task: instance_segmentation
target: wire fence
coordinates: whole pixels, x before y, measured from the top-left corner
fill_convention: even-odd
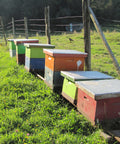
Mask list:
[[[55,34],[67,33],[71,33],[75,31],[79,32],[81,31],[83,27],[83,23],[82,16],[63,16],[65,17],[50,18],[50,28],[51,34]],[[14,35],[15,33],[15,37],[24,37],[25,35],[25,19],[18,19],[14,20],[14,26],[13,25],[12,18],[11,21],[8,23],[4,25],[4,28],[7,39],[8,38]],[[45,27],[46,29],[45,23],[45,19],[28,19],[27,21],[28,33],[29,37],[31,36],[35,36],[37,34],[41,35],[45,35]],[[100,26],[101,25],[103,30],[116,31],[120,32],[120,21],[118,20],[105,19],[105,18],[98,17],[98,21],[100,22]],[[0,24],[0,38],[4,37],[3,36],[3,30]],[[13,27],[14,27],[14,31],[13,32]],[[91,25],[92,26],[92,22]],[[94,27],[90,27],[92,28]]]
[[[83,27],[83,25],[82,16],[66,16],[64,17],[52,18],[51,21],[51,33],[55,34],[59,33],[63,33],[67,32],[67,33],[76,31],[79,32],[80,32]]]
[[[118,20],[114,20],[102,18],[98,17],[98,21],[99,21],[103,30],[116,31],[120,32],[120,21]]]
[[[76,31],[80,32],[83,27],[82,20],[82,16],[64,16],[66,17],[62,17],[52,18],[50,20],[50,28],[51,34],[58,34],[67,32],[67,33],[71,32]],[[6,37],[11,37],[11,35],[15,34],[15,37],[22,36],[26,35],[25,34],[25,21],[24,19],[20,19],[14,20],[14,25],[11,18],[11,22],[8,23],[4,25],[5,33],[6,33]],[[27,22],[28,32],[29,36],[33,36],[37,34],[36,33],[40,35],[45,35],[45,19],[28,19]],[[0,35],[2,35],[2,27],[0,27]],[[13,34],[13,30],[14,28],[14,32]]]

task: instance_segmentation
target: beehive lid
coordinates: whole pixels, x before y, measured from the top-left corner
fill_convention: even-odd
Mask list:
[[[30,43],[38,43],[40,41],[37,39],[14,39],[14,43],[17,44]]]
[[[8,41],[17,41],[20,40],[18,41],[22,40],[26,40],[24,39],[8,39]]]
[[[6,41],[14,41],[16,39],[9,39]]]
[[[81,89],[83,91],[88,95],[94,99],[97,100],[111,98],[120,97],[120,80],[114,79],[110,79],[112,80],[99,80],[85,81],[81,81],[75,82],[77,87]]]
[[[114,78],[110,76],[100,72],[94,71],[61,71],[61,75],[66,78],[72,81],[73,82],[77,81],[92,80],[107,79],[112,79]]]
[[[60,57],[65,56],[69,56],[67,55],[72,56],[81,56],[86,57],[87,55],[87,53],[82,52],[75,50],[69,50],[55,49],[44,49],[44,53],[49,55],[52,56],[62,56]]]
[[[26,43],[24,44],[25,46],[30,48],[31,47],[44,48],[55,48],[55,46],[50,44],[44,44],[32,43]]]

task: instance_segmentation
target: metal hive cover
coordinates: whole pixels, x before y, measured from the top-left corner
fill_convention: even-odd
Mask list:
[[[45,48],[55,48],[55,46],[50,44],[45,44],[33,43],[25,43],[24,45],[28,47],[32,47]]]
[[[120,97],[120,80],[114,79],[110,79],[112,80],[97,80],[87,81],[83,81],[75,82],[77,87],[79,88],[87,94],[96,100],[105,99],[107,98]],[[118,102],[119,103],[120,105],[120,102]]]
[[[107,79],[112,79],[114,78],[106,74],[100,72],[94,71],[61,71],[61,75],[66,78],[74,82],[77,81],[92,80]]]
[[[75,50],[70,50],[56,49],[44,49],[44,53],[48,54],[52,56],[57,55],[82,55],[86,57],[87,55],[87,53],[82,52]]]

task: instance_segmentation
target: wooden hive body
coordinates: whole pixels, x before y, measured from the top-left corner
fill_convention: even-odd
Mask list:
[[[14,42],[16,46],[16,54],[17,58],[16,56],[17,60],[17,63],[20,64],[25,64],[25,48],[24,44],[29,42],[30,43],[37,43],[40,41],[36,39],[14,39]]]
[[[54,88],[59,86],[60,87],[61,87],[63,83],[63,79],[61,75],[60,76],[60,71],[65,70],[67,71],[72,70],[76,71],[77,70],[84,70],[84,60],[87,55],[86,53],[78,52],[80,51],[68,50],[50,49],[48,50],[44,49],[45,57],[45,81],[48,85],[54,89]],[[50,79],[52,79],[52,83],[51,84]],[[51,73],[53,74],[50,74]]]
[[[96,71],[61,71],[61,74],[64,78],[63,86],[62,91],[62,95],[73,104],[77,105],[76,104],[77,100],[77,88],[75,84],[76,81],[81,81],[96,80],[108,79],[112,79],[114,78],[110,76]]]
[[[76,86],[78,87],[77,102],[77,109],[84,115],[93,123],[95,123],[98,121],[111,120],[116,118],[120,118],[120,80],[113,79],[111,80],[104,80],[88,81],[76,82]]]
[[[24,44],[26,48],[26,52],[24,53],[26,53],[25,58],[26,56],[25,61],[25,68],[29,71],[39,72],[43,72],[44,74],[45,64],[45,54],[43,53],[43,49],[45,48],[50,49],[48,48],[52,48],[56,47],[54,45],[46,44],[31,43],[28,43]]]

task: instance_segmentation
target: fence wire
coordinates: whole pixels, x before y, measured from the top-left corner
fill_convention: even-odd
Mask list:
[[[81,32],[81,31],[83,27],[83,23],[82,16],[66,16],[62,17],[52,18],[50,20],[50,26],[51,34],[54,34],[69,33],[76,31],[77,32]],[[28,32],[29,36],[34,35],[36,35],[36,33],[40,35],[45,35],[45,19],[28,19],[27,23],[28,27]],[[120,32],[120,21],[118,20],[105,19],[105,18],[98,17],[98,21],[99,21],[101,26],[103,30],[116,31]],[[25,24],[24,19],[16,19],[18,20],[14,20],[14,23],[15,35],[19,36],[18,35],[20,34],[25,35]],[[4,25],[5,30],[7,37],[8,37],[13,34],[13,24],[11,19],[11,22],[8,23]],[[0,25],[0,34],[2,34],[2,28]],[[93,28],[93,24],[91,24],[91,29]]]

